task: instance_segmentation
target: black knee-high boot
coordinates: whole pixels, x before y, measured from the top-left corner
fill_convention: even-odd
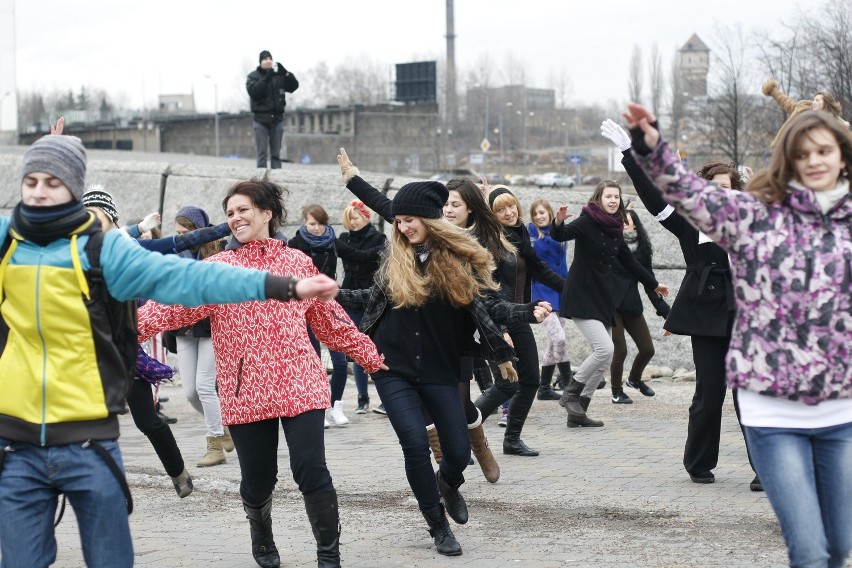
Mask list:
[[[252,545],[252,553],[257,564],[263,568],[280,568],[280,558],[273,539],[271,514],[272,502],[271,495],[264,503],[257,505],[250,504],[243,500],[243,506],[250,524],[250,530]]]
[[[304,496],[306,510],[317,544],[317,554],[318,568],[340,568],[339,542],[340,530],[337,495],[335,490],[318,493]]]
[[[557,363],[557,367],[559,371],[560,376],[557,382],[557,388],[564,389],[569,383],[572,378],[573,374],[571,365],[570,361],[564,361],[566,362]]]

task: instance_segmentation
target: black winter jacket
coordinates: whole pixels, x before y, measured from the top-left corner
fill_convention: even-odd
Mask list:
[[[579,217],[567,225],[552,223],[551,228],[551,237],[557,241],[576,240],[573,258],[561,299],[560,316],[567,318],[596,319],[608,326],[614,325],[615,317],[613,266],[616,258],[648,289],[653,290],[659,285],[653,275],[640,265],[627,246],[622,235],[613,236],[604,232],[599,224],[586,214],[581,213]]]
[[[507,240],[517,248],[517,255],[509,255],[506,259],[499,261],[493,277],[500,283],[500,296],[507,301],[518,303],[527,303],[531,301],[531,283],[533,277],[559,293],[564,289],[565,280],[548,267],[538,256],[531,243],[530,236],[525,224],[521,223],[514,227],[503,227]],[[520,268],[520,262],[526,266]]]
[[[250,98],[250,107],[256,121],[265,124],[277,123],[283,120],[286,103],[286,93],[292,93],[299,87],[299,83],[295,76],[277,62],[275,69],[264,70],[259,66],[247,76],[246,88]]]
[[[336,279],[337,263],[338,258],[354,263],[368,262],[376,259],[379,253],[378,249],[360,249],[353,247],[339,239],[335,239],[334,247],[321,249],[311,247],[298,232],[287,242],[287,246],[302,251],[310,257],[317,270],[333,279]]]
[[[342,233],[338,238],[339,242],[345,243],[355,249],[367,253],[375,252],[374,259],[361,262],[350,260],[343,258],[344,274],[342,288],[351,289],[364,289],[372,286],[374,277],[378,269],[381,255],[387,242],[387,237],[376,229],[375,225],[369,224],[359,230]]]
[[[735,313],[735,301],[728,256],[724,249],[712,242],[699,243],[699,232],[663,200],[661,192],[636,162],[629,149],[623,155],[622,162],[633,183],[638,195],[649,212],[657,217],[661,224],[678,238],[687,267],[685,275],[664,326],[666,330],[675,334],[720,337],[728,336]]]

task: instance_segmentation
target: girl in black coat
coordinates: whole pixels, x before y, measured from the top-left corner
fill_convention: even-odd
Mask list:
[[[722,411],[727,389],[725,362],[735,314],[735,300],[728,255],[722,248],[696,229],[665,202],[659,189],[636,162],[630,149],[630,136],[610,119],[602,123],[601,132],[623,151],[622,162],[640,198],[647,209],[661,224],[678,239],[687,268],[682,283],[665,323],[665,332],[690,336],[696,373],[695,393],[689,411],[688,433],[685,446],[683,464],[694,483],[712,483],[716,479],[712,471],[718,464]],[[740,190],[743,182],[735,166],[719,162],[708,162],[698,174],[728,189]],[[753,491],[763,490],[756,475],[749,486]],[[734,391],[734,403],[737,410],[737,399]]]
[[[288,241],[288,246],[300,250],[309,256],[317,270],[336,280],[338,256],[346,262],[370,262],[377,263],[381,247],[359,250],[336,238],[334,231],[329,224],[329,216],[323,207],[317,204],[305,206],[302,212],[302,224],[293,238]],[[350,421],[344,412],[342,398],[347,378],[347,361],[344,353],[328,350],[332,364],[331,389],[331,407],[326,425],[346,426]],[[320,344],[308,326],[308,335],[315,350],[320,356]],[[366,381],[363,382],[363,391],[359,385],[359,399],[367,393]]]
[[[560,402],[568,412],[567,427],[603,427],[602,422],[588,418],[586,413],[593,395],[612,359],[614,347],[610,331],[615,322],[613,267],[616,258],[647,288],[662,296],[668,295],[668,288],[660,284],[634,257],[624,241],[623,232],[625,213],[619,184],[612,180],[604,180],[599,184],[578,218],[566,226],[562,224],[569,216],[566,206],[560,207],[551,230],[551,237],[558,241],[576,240],[574,255],[562,297],[560,315],[572,319],[591,345],[592,352],[580,366],[566,389]]]
[[[504,334],[510,338],[518,358],[517,364],[519,380],[517,384],[499,379],[474,402],[485,418],[509,399],[508,417],[503,444],[503,454],[526,456],[538,456],[539,452],[530,448],[521,440],[520,435],[540,385],[540,371],[537,345],[530,325],[525,323],[504,325]],[[522,208],[520,203],[507,187],[497,185],[488,194],[489,205],[502,226],[506,238],[517,250],[516,254],[506,256],[498,265],[495,277],[500,284],[500,294],[507,301],[518,303],[530,302],[532,277],[559,292],[564,286],[565,280],[548,267],[538,256],[532,246],[528,230],[522,219]]]
[[[643,396],[654,396],[655,392],[641,378],[643,371],[655,353],[653,342],[643,312],[643,305],[637,289],[638,280],[617,259],[613,267],[614,291],[614,300],[616,308],[615,324],[612,330],[614,352],[610,368],[612,402],[618,404],[629,404],[633,401],[623,392],[623,368],[627,353],[625,330],[637,345],[638,352],[634,359],[626,385],[639,390]],[[624,226],[624,239],[636,260],[652,275],[653,252],[650,240],[636,212],[632,210],[633,202],[628,205],[626,213],[627,220]],[[666,301],[654,293],[647,293],[658,315],[665,318],[668,314],[670,309]]]
[[[377,230],[371,222],[371,211],[362,201],[354,200],[344,209],[342,216],[342,224],[348,231],[339,235],[338,242],[348,246],[355,250],[376,255],[370,260],[359,261],[346,257],[342,257],[344,270],[342,289],[363,289],[371,287],[379,265],[379,258],[387,242],[386,236]],[[358,393],[356,414],[364,414],[369,410],[368,375],[361,366],[353,362],[353,373]],[[356,325],[360,325],[363,312],[347,309],[347,313]],[[375,412],[383,413],[381,406]]]

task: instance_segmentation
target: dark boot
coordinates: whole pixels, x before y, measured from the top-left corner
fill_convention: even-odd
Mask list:
[[[533,400],[526,401],[526,397],[516,397],[510,405],[508,419],[503,444],[503,453],[505,454],[522,456],[527,457],[534,457],[539,455],[538,451],[530,448],[519,438],[527,415]]]
[[[567,361],[556,364],[559,371],[559,376],[557,380],[557,387],[562,391],[568,385],[573,376],[573,372],[572,370],[570,361]]]
[[[455,556],[462,554],[462,549],[459,543],[454,536],[447,520],[443,506],[439,504],[438,506],[421,512],[429,526],[429,533],[433,537],[437,552],[442,555]]]
[[[271,495],[264,503],[256,506],[243,501],[244,509],[250,524],[250,530],[252,545],[252,553],[255,560],[261,568],[280,568],[280,558],[273,539],[271,514],[272,502]]]
[[[581,403],[581,399],[586,397],[579,396],[585,385],[573,379],[566,388],[559,403],[565,408],[568,414],[567,427],[572,428],[583,426],[588,427],[597,427],[604,426],[602,422],[589,419],[586,415],[585,409]]]
[[[559,400],[560,395],[554,391],[551,385],[553,374],[555,369],[555,365],[541,366],[540,385],[537,394],[537,400]]]
[[[605,424],[602,421],[591,419],[585,413],[588,409],[591,400],[590,397],[580,396],[579,401],[581,407],[584,412],[584,420],[578,421],[572,421],[570,414],[568,420],[567,425],[569,428],[582,427],[601,427]]]
[[[436,473],[436,479],[440,495],[444,501],[447,514],[458,524],[466,524],[468,520],[468,510],[464,499],[458,489],[464,482],[463,476],[459,482],[453,485],[448,484],[444,479],[439,469]]]
[[[304,496],[306,510],[317,544],[317,564],[319,568],[340,568],[339,542],[340,530],[337,495],[335,490],[323,492]]]

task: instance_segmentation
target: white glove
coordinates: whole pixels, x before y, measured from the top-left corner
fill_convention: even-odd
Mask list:
[[[631,147],[631,140],[629,134],[620,126],[611,119],[603,121],[600,128],[602,136],[603,136],[611,141],[623,152]]]
[[[144,218],[139,224],[140,230],[145,231],[150,230],[160,225],[160,216],[158,212],[153,212],[144,217]]]
[[[518,381],[518,376],[516,371],[513,366],[511,361],[506,361],[498,364],[502,377],[510,382],[514,383]]]
[[[338,162],[341,169],[341,173],[344,185],[346,185],[354,177],[360,175],[358,168],[353,165],[348,156],[344,148],[340,148],[340,153],[337,157]]]

